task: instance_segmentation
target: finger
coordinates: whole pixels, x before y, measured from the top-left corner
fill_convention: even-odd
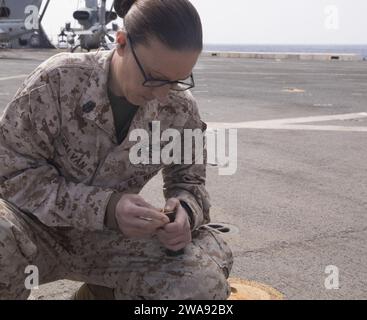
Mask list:
[[[173,251],[177,251],[186,247],[187,244],[183,242],[179,243],[175,245],[165,245],[166,248]]]
[[[159,228],[157,231],[157,235],[159,239],[165,240],[169,239],[169,234],[168,236],[167,232],[165,232],[163,228]]]
[[[156,232],[159,228],[162,228],[165,224],[164,222],[156,220],[147,221],[147,220],[138,217],[134,217],[130,222],[132,227],[140,230],[148,232],[148,231],[152,232]]]
[[[165,244],[172,246],[182,243],[188,243],[189,241],[189,240],[186,235],[182,235],[182,236],[171,239],[166,241]]]
[[[163,243],[168,244],[174,244],[181,241],[191,242],[192,237],[191,236],[191,232],[184,232],[176,234],[177,233],[168,233],[163,230],[158,230],[157,232],[157,236],[159,240]]]
[[[176,212],[176,216],[175,223],[179,223],[177,224],[184,226],[187,221],[188,223],[188,215],[185,209],[179,203],[179,205]]]
[[[143,207],[149,208],[154,210],[158,211],[160,210],[149,203],[145,201],[142,197],[138,195],[134,200],[134,204],[138,206]]]
[[[152,209],[145,207],[136,206],[132,206],[131,210],[131,214],[135,217],[137,218],[142,217],[152,221],[158,222],[158,223],[163,225],[169,223],[169,220],[167,216],[161,212],[157,210]]]
[[[164,230],[169,233],[175,233],[186,232],[189,228],[190,230],[189,226],[188,217],[186,211],[180,206],[177,210],[176,217],[175,221],[164,226]]]
[[[180,204],[179,200],[176,198],[169,198],[166,202],[164,209],[164,211],[172,211],[176,210],[176,209]]]
[[[162,242],[167,243],[167,242],[173,240],[171,239],[176,239],[185,237],[185,234],[183,233],[168,233],[161,229],[158,229],[156,234],[157,234],[158,239]]]

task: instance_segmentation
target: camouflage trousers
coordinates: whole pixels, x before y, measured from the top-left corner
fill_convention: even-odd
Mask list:
[[[230,289],[227,280],[232,267],[233,259],[231,250],[216,230],[203,226],[193,232],[193,241],[185,249],[185,254],[178,256],[168,256],[164,248],[155,236],[145,239],[128,239],[120,233],[113,231],[82,232],[72,228],[48,228],[32,215],[25,213],[6,201],[0,199],[0,299],[27,299],[30,293],[24,284],[28,274],[24,272],[29,265],[38,267],[39,285],[62,279],[74,280],[111,288],[116,299],[143,299],[147,300],[180,299],[193,299],[224,300],[230,295]]]

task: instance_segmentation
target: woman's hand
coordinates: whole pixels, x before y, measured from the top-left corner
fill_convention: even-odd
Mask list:
[[[166,201],[165,211],[176,211],[176,216],[175,221],[167,224],[158,230],[157,234],[158,238],[163,245],[168,249],[173,251],[177,251],[183,248],[192,241],[191,234],[189,219],[188,215],[185,209],[181,206],[180,201],[176,198],[171,198]]]
[[[124,194],[117,203],[115,213],[116,220],[120,230],[127,238],[144,238],[156,233],[158,229],[169,223],[169,218],[163,213],[145,201],[141,196],[134,194]]]

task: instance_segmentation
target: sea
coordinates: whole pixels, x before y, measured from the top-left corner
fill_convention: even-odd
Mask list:
[[[367,60],[367,45],[278,45],[274,45],[266,44],[262,45],[242,44],[204,44],[204,51],[220,51],[243,52],[286,52],[293,53],[291,52],[314,53],[352,53],[360,55]]]

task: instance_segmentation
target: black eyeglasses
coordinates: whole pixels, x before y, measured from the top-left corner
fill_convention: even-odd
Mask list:
[[[148,77],[145,72],[139,60],[133,47],[132,41],[130,36],[128,33],[127,38],[128,40],[135,60],[139,68],[140,69],[145,80],[142,85],[146,87],[161,87],[166,85],[170,85],[172,90],[177,91],[185,91],[195,87],[194,78],[192,72],[191,74],[187,79],[176,81],[172,81],[160,79],[156,79],[152,77]]]

